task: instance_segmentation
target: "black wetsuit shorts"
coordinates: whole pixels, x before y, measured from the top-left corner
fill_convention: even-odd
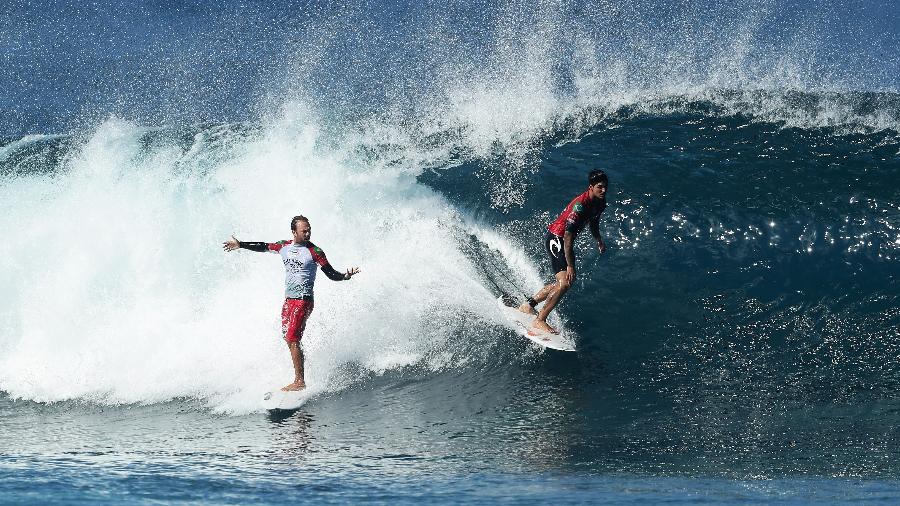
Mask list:
[[[544,238],[544,246],[550,260],[553,274],[566,271],[568,265],[565,256],[563,238],[547,231]]]

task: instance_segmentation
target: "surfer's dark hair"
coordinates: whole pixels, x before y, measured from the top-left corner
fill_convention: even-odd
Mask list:
[[[302,221],[307,223],[307,225],[310,225],[309,221],[306,217],[302,215],[298,215],[298,216],[293,217],[291,221],[291,229],[292,233],[295,229],[295,227],[297,222]]]
[[[589,180],[589,185],[595,185],[599,183],[603,183],[603,186],[608,187],[608,177],[602,170],[596,169],[590,172],[588,176]]]

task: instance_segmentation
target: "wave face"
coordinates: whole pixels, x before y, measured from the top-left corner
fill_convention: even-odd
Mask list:
[[[900,101],[896,12],[877,2],[863,3],[849,22],[838,2],[743,2],[725,7],[696,3],[689,7],[604,1],[379,6],[199,4],[194,8],[151,5],[137,13],[17,4],[13,13],[43,23],[4,22],[11,74],[0,76],[0,85],[13,91],[2,102],[0,160],[0,388],[13,398],[47,402],[71,400],[109,405],[187,400],[205,409],[238,414],[257,410],[259,393],[291,377],[287,353],[278,336],[283,270],[276,256],[222,252],[219,244],[233,233],[242,240],[285,240],[291,215],[309,216],[315,241],[338,269],[359,265],[363,272],[350,283],[317,282],[317,305],[305,338],[311,387],[335,398],[359,388],[378,389],[386,402],[407,396],[439,413],[474,415],[490,408],[492,424],[555,426],[565,439],[547,442],[559,460],[628,469],[686,461],[692,470],[736,469],[733,455],[752,454],[736,472],[832,472],[840,466],[826,455],[845,455],[855,464],[836,472],[897,474],[892,452],[869,452],[851,429],[861,424],[875,443],[888,441],[898,382],[900,215]],[[610,251],[598,256],[587,236],[578,239],[579,278],[554,320],[579,337],[577,355],[540,354],[506,330],[493,302],[503,292],[520,297],[548,279],[539,241],[547,224],[585,184],[585,173],[599,166],[611,176],[610,204],[600,225]],[[509,392],[541,391],[537,402]]]

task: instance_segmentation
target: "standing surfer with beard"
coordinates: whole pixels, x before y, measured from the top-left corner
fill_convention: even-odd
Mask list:
[[[588,176],[589,186],[585,192],[575,197],[554,222],[550,224],[544,239],[545,249],[549,257],[556,281],[542,288],[518,308],[522,312],[536,315],[536,319],[532,322],[529,334],[533,330],[558,334],[557,330],[551,327],[546,321],[547,317],[570,287],[576,276],[573,243],[578,233],[588,224],[595,239],[600,253],[605,252],[606,248],[599,231],[599,217],[606,207],[606,194],[608,187],[608,178],[602,170],[592,170]],[[545,302],[539,313],[534,309],[540,302]]]
[[[280,253],[286,271],[285,286],[285,300],[282,310],[282,333],[290,352],[295,373],[295,380],[281,389],[284,391],[295,391],[305,389],[304,368],[304,355],[300,344],[307,321],[313,310],[313,289],[318,265],[328,278],[335,281],[348,280],[360,271],[356,267],[348,269],[343,273],[338,272],[331,266],[322,250],[310,242],[311,227],[307,218],[301,215],[291,218],[291,229],[294,240],[271,243],[259,242],[240,242],[233,236],[222,244],[226,252],[242,248],[254,251]]]

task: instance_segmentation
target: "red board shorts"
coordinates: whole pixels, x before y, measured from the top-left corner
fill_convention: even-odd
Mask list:
[[[312,299],[286,299],[282,309],[282,326],[283,338],[289,343],[301,341],[307,320],[313,310],[314,305]]]

